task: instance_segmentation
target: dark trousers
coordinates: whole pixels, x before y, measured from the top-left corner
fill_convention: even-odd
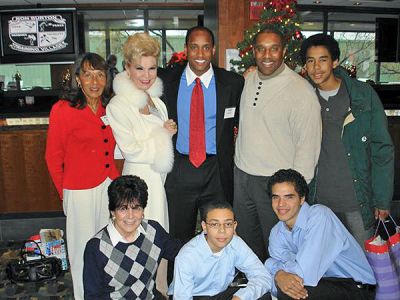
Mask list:
[[[204,204],[212,200],[224,200],[225,198],[220,179],[220,174],[218,168],[217,157],[208,155],[206,159],[199,168],[195,168],[191,163],[187,155],[176,154],[173,170],[168,174],[165,185],[168,204],[169,222],[169,231],[172,236],[186,242],[194,237],[198,212],[198,208]],[[168,281],[171,282],[173,271],[173,263],[168,263]]]
[[[307,300],[321,300],[319,299],[328,300],[375,300],[375,286],[357,284],[353,279],[339,278],[322,278],[316,287],[304,286],[308,292]],[[293,299],[282,292],[278,289],[278,293],[277,298],[281,300]]]
[[[260,176],[256,176],[248,174],[236,167],[234,169],[234,198],[233,207],[238,224],[237,229],[238,235],[244,240],[260,259],[263,263],[268,256],[268,242],[270,231],[278,221],[277,217],[272,209],[272,204],[267,192],[268,181],[270,177]]]

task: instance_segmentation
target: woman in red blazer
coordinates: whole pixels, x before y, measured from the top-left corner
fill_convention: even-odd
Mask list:
[[[114,162],[114,156],[115,140],[105,114],[105,107],[109,100],[109,88],[107,82],[107,64],[101,56],[93,53],[87,53],[83,58],[76,71],[77,91],[70,93],[57,102],[51,109],[46,150],[46,160],[51,177],[63,202],[63,209],[66,216],[67,242],[74,288],[75,299],[84,299],[82,282],[83,260],[83,254],[86,243],[94,234],[107,225],[109,217],[107,189],[112,180],[119,175]]]

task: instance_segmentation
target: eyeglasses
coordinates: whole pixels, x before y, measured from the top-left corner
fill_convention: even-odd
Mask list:
[[[236,221],[232,221],[232,222],[221,223],[213,222],[206,222],[207,225],[211,227],[210,228],[218,230],[222,228],[223,227],[225,229],[230,229],[234,228],[234,224],[235,226],[237,222]]]

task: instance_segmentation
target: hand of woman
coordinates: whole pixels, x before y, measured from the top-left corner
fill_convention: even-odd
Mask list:
[[[172,119],[168,119],[168,120],[164,122],[164,128],[165,128],[169,131],[171,135],[173,135],[177,133],[177,126],[176,122]]]

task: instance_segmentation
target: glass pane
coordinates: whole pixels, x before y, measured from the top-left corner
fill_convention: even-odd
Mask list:
[[[167,30],[166,33],[167,40],[166,45],[167,43],[166,52],[166,62],[168,62],[171,58],[173,53],[178,52],[180,52],[184,50],[185,39],[186,35],[186,30]]]
[[[304,31],[317,31],[322,32],[323,30],[323,16],[322,12],[302,11],[299,12],[301,20],[302,21],[300,26],[303,32]]]
[[[116,68],[120,71],[124,70],[124,69],[123,46],[129,36],[134,34],[137,32],[143,32],[143,30],[114,30],[110,32],[110,44],[111,54],[112,54],[116,55],[117,59],[117,63]]]
[[[369,80],[375,80],[376,65],[375,60],[375,33],[369,32],[334,32],[334,38],[338,41],[341,53],[340,54],[340,64],[346,67],[355,66],[357,71],[357,78],[364,81]]]
[[[400,63],[381,63],[380,76],[380,82],[383,83],[400,83]]]
[[[156,38],[160,46],[160,54],[158,62],[158,65],[161,66],[163,65],[163,60],[162,45],[162,31],[160,30],[149,30],[149,34],[153,37]]]
[[[48,64],[16,65],[12,64],[0,64],[0,75],[5,76],[4,83],[5,89],[8,82],[14,81],[14,75],[18,70],[21,75],[22,79],[21,86],[22,89],[31,89],[32,87],[36,87],[51,88],[51,82],[50,65]]]
[[[198,16],[203,14],[203,10],[149,10],[149,29],[188,29],[192,27],[197,25]]]
[[[92,52],[96,53],[100,55],[104,58],[106,58],[106,36],[105,31],[89,31],[88,33],[88,37],[89,45],[86,45],[86,51],[88,52]]]

